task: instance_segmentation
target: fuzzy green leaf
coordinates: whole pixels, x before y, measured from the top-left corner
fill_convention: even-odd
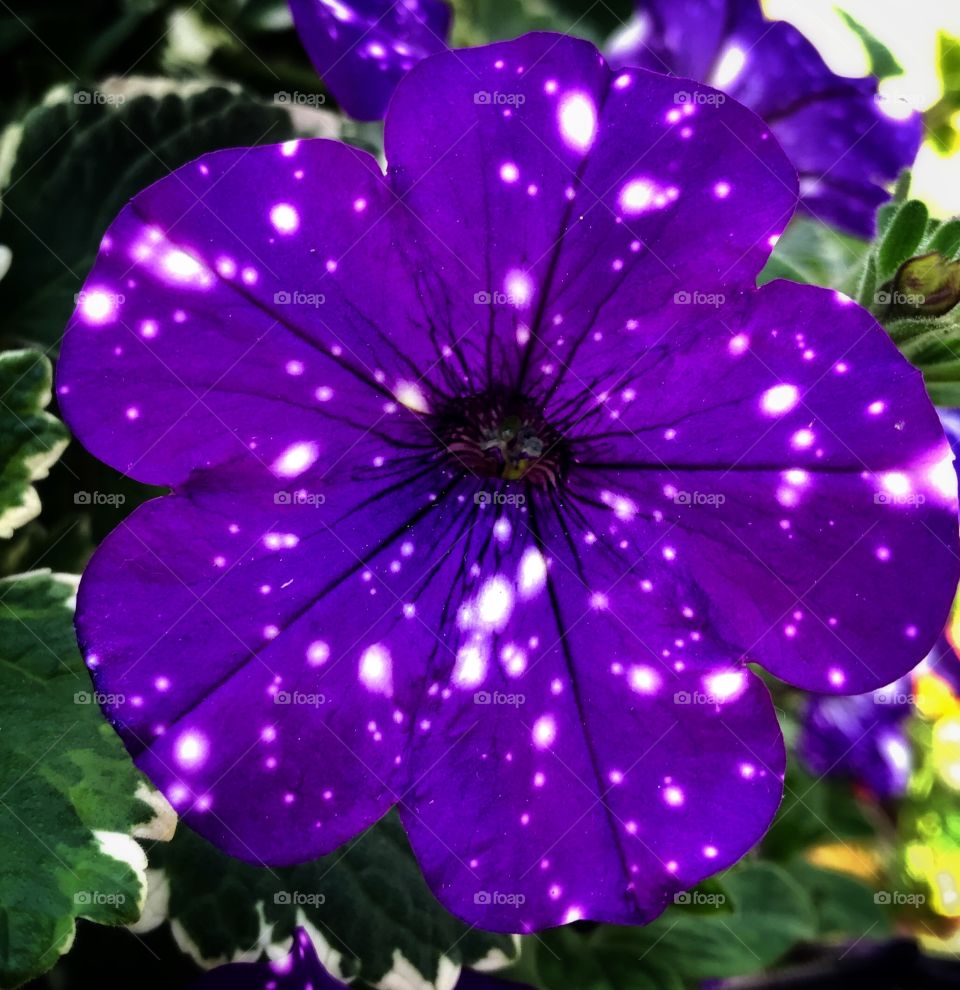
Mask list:
[[[771,863],[749,862],[734,868],[722,878],[732,904],[732,910],[718,910],[710,914],[696,914],[671,908],[649,925],[638,929],[606,928],[599,931],[598,938],[607,947],[631,948],[651,966],[659,965],[690,981],[711,979],[757,972],[776,962],[801,941],[814,939],[818,930],[816,911],[808,894],[785,870]]]
[[[35,351],[13,351],[0,354],[0,539],[8,539],[16,529],[37,516],[41,509],[40,499],[32,483],[47,476],[50,467],[59,457],[68,444],[69,436],[65,426],[53,416],[44,411],[51,398],[51,366],[46,357]]]
[[[16,700],[3,706],[0,737],[0,987],[13,987],[49,969],[72,944],[77,917],[112,925],[134,922],[139,916],[145,894],[145,856],[133,836],[164,838],[171,834],[176,817],[163,799],[148,787],[94,701],[89,677],[76,645],[72,623],[76,578],[39,571],[0,581],[0,697]]]
[[[392,986],[452,986],[458,968],[487,958],[506,964],[518,952],[513,938],[472,929],[445,911],[428,889],[398,820],[389,815],[345,848],[317,860],[289,868],[259,868],[227,856],[182,825],[170,844],[160,844],[150,851],[151,866],[162,870],[169,885],[169,916],[179,940],[203,966],[248,956],[269,944],[287,946],[295,928],[303,924],[319,944],[322,957],[345,977],[359,976],[369,983]]]
[[[889,49],[881,42],[863,25],[843,10],[838,10],[839,14],[851,30],[859,37],[865,48],[870,61],[870,74],[880,79],[901,75],[904,71]]]
[[[924,237],[929,216],[925,204],[918,200],[907,200],[896,212],[889,224],[877,250],[877,285],[883,285],[892,278],[901,265],[915,254]]]
[[[787,865],[788,871],[812,899],[817,913],[819,933],[825,937],[842,937],[850,939],[872,938],[880,939],[890,934],[890,921],[873,888],[852,876],[814,866],[801,859]]]

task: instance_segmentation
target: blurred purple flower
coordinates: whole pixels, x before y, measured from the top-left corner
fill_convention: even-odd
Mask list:
[[[874,692],[851,697],[812,697],[807,703],[798,744],[799,755],[813,774],[850,778],[867,787],[880,798],[898,797],[905,793],[913,763],[911,748],[904,724],[913,707],[912,679],[908,676]]]
[[[480,926],[516,932],[585,918],[630,923],[654,918],[677,892],[736,861],[763,835],[781,799],[784,746],[768,692],[747,660],[800,687],[833,693],[869,691],[911,670],[940,634],[957,579],[956,481],[947,444],[919,377],[868,313],[831,291],[784,282],[754,284],[796,202],[791,166],[761,120],[732,100],[707,112],[698,98],[675,120],[675,80],[640,69],[612,74],[591,44],[543,34],[426,59],[400,83],[386,122],[387,175],[362,151],[325,140],[214,152],[141,192],[110,226],[64,341],[57,382],[61,408],[81,443],[121,472],[174,491],[141,507],[100,546],[80,583],[78,637],[109,716],[137,761],[194,828],[235,856],[281,865],[332,851],[396,805],[432,889],[453,912]]]
[[[306,50],[318,73],[344,110],[353,117],[362,120],[382,120],[390,99],[399,81],[414,65],[427,56],[445,50],[452,10],[443,0],[289,0],[296,27]]]
[[[615,66],[634,65],[704,81],[745,104],[765,119],[800,175],[801,206],[807,213],[862,237],[873,237],[875,209],[888,198],[887,185],[914,160],[922,138],[922,119],[901,103],[879,99],[876,79],[840,77],[830,70],[813,45],[794,27],[786,22],[765,19],[759,0],[639,0],[636,18],[611,41],[608,54]],[[697,95],[677,82],[678,114],[691,99],[704,99],[708,109],[717,96],[707,93]]]

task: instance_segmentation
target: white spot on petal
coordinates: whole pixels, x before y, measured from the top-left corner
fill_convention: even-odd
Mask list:
[[[746,52],[737,45],[729,45],[720,57],[712,74],[709,81],[711,85],[719,89],[727,89],[737,78],[743,69],[746,62]]]
[[[194,769],[202,765],[208,755],[208,744],[205,736],[194,730],[189,730],[180,736],[175,746],[175,757],[178,763],[186,769]]]
[[[798,403],[799,395],[797,388],[790,384],[780,384],[765,391],[761,399],[761,407],[766,414],[772,416],[782,415],[791,410]]]
[[[399,402],[411,410],[425,414],[430,411],[429,404],[420,387],[417,383],[402,380],[397,383],[394,393]]]
[[[280,233],[285,234],[292,234],[299,228],[299,215],[296,210],[292,205],[284,203],[280,203],[273,206],[270,211],[270,220],[275,229]]]
[[[531,547],[524,551],[520,561],[517,582],[521,598],[528,599],[540,593],[546,585],[547,571],[546,562],[542,554],[538,549]]]
[[[558,122],[561,135],[569,147],[581,152],[586,152],[592,145],[596,136],[597,124],[596,108],[592,99],[586,93],[572,93],[563,98],[558,109]]]
[[[732,701],[739,697],[747,687],[747,676],[741,671],[724,670],[712,674],[706,675],[703,679],[704,688],[709,696],[718,703],[724,703]]]
[[[273,473],[280,477],[291,478],[297,477],[312,466],[319,456],[319,450],[316,444],[312,442],[300,442],[287,447],[271,466]]]
[[[556,739],[557,732],[557,728],[555,720],[552,716],[545,715],[538,719],[533,726],[532,735],[533,741],[536,747],[540,749],[545,749],[550,747]]]
[[[392,670],[392,660],[390,652],[383,644],[378,643],[369,647],[361,654],[358,672],[358,678],[365,687],[372,692],[389,697],[393,693]]]

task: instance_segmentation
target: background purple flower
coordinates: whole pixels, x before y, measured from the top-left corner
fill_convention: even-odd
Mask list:
[[[747,660],[809,690],[865,692],[913,668],[940,632],[957,579],[956,481],[945,440],[920,378],[868,314],[833,292],[779,281],[755,290],[755,278],[796,203],[792,168],[761,120],[732,100],[708,112],[697,98],[676,119],[675,80],[636,69],[613,75],[589,43],[541,34],[425,60],[400,83],[386,123],[387,176],[361,151],[324,140],[215,152],[140,193],[110,227],[63,345],[58,391],[66,419],[88,449],[131,476],[175,491],[138,509],[99,549],[80,584],[77,630],[96,684],[128,748],[194,828],[237,857],[283,865],[313,857],[350,839],[396,804],[433,891],[457,914],[483,927],[519,931],[586,918],[635,923],[659,914],[674,894],[740,858],[764,832],[780,800],[785,752],[769,694]],[[479,90],[513,97],[502,104],[475,100]]]
[[[813,774],[848,777],[868,787],[880,798],[898,797],[905,793],[913,762],[910,743],[904,724],[913,707],[912,679],[908,676],[874,692],[846,698],[830,697],[812,697],[807,701],[798,746],[801,757]]]
[[[214,969],[192,985],[192,990],[343,990],[347,985],[329,974],[320,961],[310,937],[304,929],[297,929],[290,953],[282,959],[268,962],[227,964]]]
[[[268,962],[231,964],[217,967],[192,985],[192,990],[343,990],[347,985],[329,974],[320,961],[310,937],[304,929],[298,929],[289,955],[280,960]],[[525,985],[501,980],[464,968],[457,983],[457,990],[531,990]]]
[[[359,120],[381,120],[397,83],[420,59],[445,49],[452,11],[444,0],[290,0],[291,12],[305,48],[318,73],[345,111]]]
[[[609,56],[616,65],[635,65],[707,82],[748,106],[765,119],[800,175],[801,206],[812,216],[866,238],[874,235],[874,210],[889,197],[886,186],[914,159],[922,139],[922,119],[895,104],[878,100],[876,79],[840,77],[831,71],[812,44],[791,23],[764,19],[759,0],[640,0],[636,19],[611,42]],[[678,82],[677,99],[680,104],[696,97]]]

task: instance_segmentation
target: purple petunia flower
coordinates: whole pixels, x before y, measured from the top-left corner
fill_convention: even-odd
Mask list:
[[[216,968],[192,985],[192,990],[342,990],[348,985],[331,976],[320,961],[312,941],[305,929],[297,929],[290,953],[282,959],[268,962],[227,964]],[[461,973],[456,990],[532,990],[525,985],[500,980],[465,969]]]
[[[346,112],[359,120],[378,120],[383,118],[389,101],[400,79],[422,58],[445,50],[452,12],[444,0],[290,0],[291,13],[305,48],[318,73]]]
[[[733,101],[673,120],[675,80],[639,69],[613,74],[590,43],[537,33],[509,43],[430,57],[400,83],[386,122],[387,175],[361,150],[322,140],[211,153],[140,193],[110,227],[64,341],[58,381],[61,408],[81,443],[132,478],[173,488],[173,495],[144,504],[102,543],[80,583],[78,636],[109,716],[139,764],[198,831],[237,857],[286,865],[335,849],[396,805],[431,887],[453,912],[486,928],[521,931],[583,918],[632,923],[653,918],[681,890],[739,859],[764,833],[781,799],[784,747],[769,694],[747,660],[804,689],[863,693],[913,668],[941,631],[957,579],[956,478],[940,424],[916,373],[869,314],[835,292],[779,281],[755,289],[755,278],[796,202],[792,168],[761,120]],[[476,102],[477,91],[505,93],[509,103]]]
[[[899,104],[878,99],[876,79],[839,77],[829,69],[813,45],[791,23],[765,20],[758,0],[640,0],[636,18],[610,42],[610,57],[616,65],[634,65],[708,82],[763,116],[799,173],[803,209],[814,216],[863,237],[873,237],[875,209],[888,198],[887,185],[914,160],[922,139],[922,118]],[[678,84],[676,95],[678,117],[696,94]]]
[[[883,798],[897,797],[905,793],[913,763],[911,747],[904,723],[913,708],[912,680],[907,676],[877,691],[848,698],[818,697],[808,699],[797,750],[813,774],[849,777],[866,786],[877,796]]]

